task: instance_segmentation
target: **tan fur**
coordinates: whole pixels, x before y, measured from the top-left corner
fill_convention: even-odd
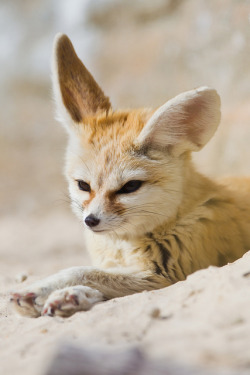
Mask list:
[[[192,164],[191,151],[198,150],[206,144],[215,132],[220,120],[220,99],[215,90],[204,87],[181,94],[156,110],[146,109],[123,111],[112,111],[108,100],[90,74],[75,54],[72,44],[66,36],[59,36],[56,40],[55,50],[56,61],[54,65],[54,87],[58,107],[70,133],[65,172],[68,180],[73,209],[82,222],[91,215],[100,220],[96,226],[86,228],[85,236],[94,267],[77,267],[65,270],[42,281],[19,293],[14,293],[12,298],[16,308],[20,313],[33,316],[44,315],[59,315],[66,316],[80,310],[84,310],[104,298],[113,298],[141,291],[165,287],[185,278],[192,272],[210,265],[221,266],[237,259],[250,249],[250,179],[225,179],[221,181],[213,181],[197,172]],[[119,193],[126,183],[139,180],[143,184],[133,193]],[[79,190],[77,180],[83,180],[91,186],[91,192]]]
[[[55,84],[55,90],[58,96],[60,96],[65,107],[70,114],[72,120],[77,123],[82,121],[87,116],[100,111],[104,111],[108,112],[111,106],[108,98],[104,96],[103,92],[97,84],[90,73],[78,58],[70,41],[66,35],[60,35],[55,42],[55,54],[57,63],[54,68],[58,73],[54,78],[59,80]]]

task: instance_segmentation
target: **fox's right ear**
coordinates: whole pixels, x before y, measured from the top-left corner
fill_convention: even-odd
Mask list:
[[[83,122],[85,117],[93,115],[99,112],[107,112],[112,108],[108,97],[105,96],[103,92],[87,69],[78,57],[70,40],[66,35],[59,34],[55,37],[54,46],[54,52],[52,70],[53,87],[57,108],[59,120],[66,124],[71,123],[79,123]]]

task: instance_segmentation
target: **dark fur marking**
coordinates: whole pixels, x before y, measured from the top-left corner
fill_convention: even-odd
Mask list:
[[[151,245],[148,245],[145,250],[147,252],[150,250],[152,250]]]
[[[171,244],[169,240],[168,239],[164,239],[164,241],[167,245],[168,246],[171,248]]]
[[[143,156],[148,158],[148,153],[149,147],[145,145],[144,145],[142,146],[141,146],[137,148],[132,148],[130,151],[131,154],[135,157],[139,157]]]
[[[215,198],[210,198],[212,199],[208,199],[204,204],[204,205],[209,206],[218,204],[218,202],[219,200]]]
[[[163,275],[162,271],[160,267],[155,260],[154,262],[153,260],[153,263],[155,267],[155,272],[159,275]]]
[[[146,232],[146,236],[151,239],[154,239],[153,234],[152,232],[148,232],[147,234]]]
[[[171,256],[171,254],[170,252],[162,243],[155,239],[152,233],[149,233],[150,238],[154,241],[158,248],[161,254],[162,264],[163,267],[166,273],[168,274],[168,269],[167,265],[169,260]],[[164,241],[170,246],[170,242],[168,240],[164,240]]]
[[[171,255],[170,251],[160,242],[157,240],[155,238],[152,232],[149,232],[146,234],[148,238],[152,239],[157,246],[161,255],[162,266],[166,274],[169,276],[168,272],[168,268],[167,265]],[[171,246],[169,240],[164,240],[167,244],[170,248]]]
[[[173,236],[176,242],[178,247],[181,252],[183,251],[183,246],[182,242],[177,235],[174,234]]]
[[[170,257],[171,257],[171,255],[169,251],[163,244],[155,240],[156,243],[160,251],[162,260],[162,265],[166,273],[168,273],[168,269],[167,265]]]
[[[201,217],[203,218],[199,218],[198,221],[203,224],[207,225],[207,223],[211,221],[209,218]]]

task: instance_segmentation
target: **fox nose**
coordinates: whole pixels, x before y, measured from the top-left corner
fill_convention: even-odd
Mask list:
[[[85,222],[87,226],[92,227],[96,226],[100,223],[100,219],[96,218],[93,214],[88,215],[85,219]]]

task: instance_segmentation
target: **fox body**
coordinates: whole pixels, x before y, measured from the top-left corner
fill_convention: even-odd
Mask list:
[[[70,315],[76,311],[89,309],[93,304],[102,300],[164,287],[186,278],[190,273],[210,265],[221,266],[237,259],[250,248],[250,179],[229,179],[218,182],[212,181],[195,170],[191,158],[191,152],[200,150],[214,134],[220,121],[220,98],[214,89],[203,87],[180,94],[156,110],[146,109],[123,111],[113,111],[109,100],[77,56],[67,35],[58,35],[55,41],[53,73],[54,91],[60,119],[64,124],[69,134],[65,173],[68,181],[73,210],[84,224],[87,245],[94,267],[74,267],[60,272],[34,284],[24,290],[12,294],[12,300],[16,308],[21,314],[33,316],[46,315]]]

